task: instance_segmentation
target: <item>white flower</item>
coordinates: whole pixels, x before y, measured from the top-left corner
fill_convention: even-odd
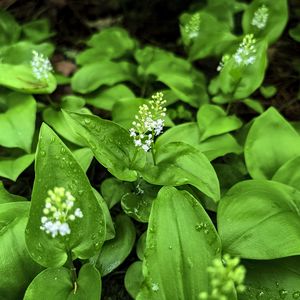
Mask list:
[[[150,150],[151,146],[154,141],[154,136],[158,136],[163,130],[164,122],[164,118],[166,115],[166,109],[162,106],[167,102],[163,98],[163,94],[160,92],[152,96],[152,100],[149,101],[149,105],[144,104],[139,107],[139,111],[135,118],[137,120],[132,123],[133,127],[129,131],[131,137],[133,137],[134,142],[135,146],[141,148],[146,152]]]
[[[268,19],[269,13],[269,9],[264,5],[263,5],[257,9],[254,14],[252,21],[251,20],[251,25],[256,27],[259,29],[263,29],[266,25]]]
[[[254,63],[256,59],[256,49],[255,45],[256,41],[253,36],[253,34],[247,34],[243,39],[243,40],[236,52],[234,53],[233,57],[236,63],[241,66],[246,66]]]
[[[73,214],[72,213],[73,207],[76,200],[70,192],[62,188],[55,187],[54,190],[48,190],[48,196],[45,201],[45,206],[43,209],[43,214],[44,214],[41,218],[41,224],[40,229],[51,235],[54,239],[57,235],[64,236],[70,234],[71,230],[67,220],[73,221],[77,218],[82,218],[83,214],[80,208],[76,208]]]
[[[45,79],[46,81],[49,77],[49,73],[54,70],[53,69],[49,59],[42,54],[37,52],[38,51],[33,50],[32,52],[33,56],[31,61],[31,65],[33,74],[36,78],[36,79],[41,80]]]
[[[190,39],[194,39],[195,38],[199,35],[200,27],[200,22],[201,20],[200,13],[196,13],[192,15],[190,19],[185,25],[184,29]]]

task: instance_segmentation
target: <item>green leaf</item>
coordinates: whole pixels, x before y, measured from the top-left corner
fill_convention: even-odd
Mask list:
[[[38,45],[36,45],[28,41],[20,41],[20,42],[10,45],[1,48],[0,55],[1,62],[5,64],[14,65],[21,65],[19,64],[29,65],[32,59],[33,55],[33,50],[37,51],[37,52],[41,53],[47,57],[51,56],[54,52],[54,48],[53,44],[45,42]]]
[[[221,22],[211,13],[203,11],[198,12],[200,20],[199,25],[199,32],[195,32],[195,37],[191,39],[188,34],[186,30],[186,25],[191,19],[192,15],[184,14],[181,18],[181,24],[180,28],[182,37],[184,42],[188,47],[188,51],[189,59],[192,61],[210,56],[221,55],[237,38],[231,33],[228,25]]]
[[[90,148],[81,148],[76,150],[75,151],[74,149],[73,154],[77,161],[86,173],[91,163],[94,156],[92,150],[91,152]]]
[[[257,297],[262,300],[279,299],[294,300],[300,298],[300,269],[299,256],[267,261],[247,261],[243,262],[247,270],[245,283],[247,287],[246,291],[238,296],[240,300],[245,300],[254,299]]]
[[[221,243],[214,227],[210,219],[198,201],[185,191],[179,191],[172,187],[163,187],[160,191],[157,198],[153,203],[147,234],[146,248],[145,257],[143,263],[143,274],[145,279],[143,283],[142,288],[136,299],[141,300],[145,299],[149,300],[154,299],[197,299],[200,292],[208,291],[209,283],[207,269],[213,259],[220,256]],[[200,252],[205,255],[199,255]]]
[[[156,153],[155,152],[156,166],[148,163],[141,172],[142,175],[145,180],[150,183],[160,185],[170,185],[177,186],[187,184],[189,184],[195,187],[216,202],[219,200],[220,194],[218,178],[212,166],[204,154],[200,152],[195,148],[187,144],[180,142],[167,143],[164,147],[158,149]]]
[[[146,243],[147,231],[145,231],[140,237],[138,240],[136,247],[136,251],[137,257],[141,260],[145,259],[144,258],[144,255],[146,247]]]
[[[10,157],[0,158],[0,176],[7,178],[13,181],[16,181],[20,174],[31,165],[34,160],[34,154],[25,154],[27,155],[22,155],[18,157]]]
[[[142,262],[140,261],[136,261],[129,266],[126,272],[124,282],[125,287],[130,296],[135,300],[137,296],[141,287],[143,281],[142,266]]]
[[[20,27],[12,15],[5,11],[1,9],[0,10],[0,45],[11,44],[15,42],[19,39],[20,35],[21,28]]]
[[[298,23],[295,27],[289,30],[289,34],[295,41],[300,42],[300,23]]]
[[[122,197],[127,193],[131,192],[131,184],[127,182],[123,182],[115,178],[106,178],[101,184],[101,193],[108,206],[109,210],[110,209],[115,205],[120,202]]]
[[[257,113],[262,114],[264,112],[264,108],[262,104],[259,101],[248,98],[244,100],[243,99],[243,103],[256,112],[259,112]]]
[[[55,78],[53,74],[49,73],[49,77],[47,81],[42,80],[42,81],[36,79],[33,74],[31,67],[28,65],[20,65],[0,64],[0,85],[4,86],[11,89],[24,93],[31,94],[49,94],[53,92],[56,88],[56,82]]]
[[[41,128],[37,150],[35,166],[35,178],[32,196],[30,214],[26,230],[26,243],[29,251],[34,260],[44,266],[53,267],[58,267],[63,265],[67,259],[67,252],[71,252],[74,258],[86,259],[93,255],[99,251],[105,238],[105,218],[104,213],[83,170],[70,151],[47,125],[43,124]],[[70,192],[76,199],[76,204],[81,210],[83,214],[83,218],[77,219],[69,224],[72,233],[65,238],[61,237],[53,238],[40,229],[42,217],[48,190],[52,189],[55,187],[63,187]]]
[[[31,151],[31,146],[35,127],[36,103],[34,99],[31,95],[27,95],[14,92],[11,92],[4,96],[6,103],[7,109],[4,113],[0,113],[0,126],[1,130],[0,141],[0,145],[11,148],[14,147],[20,148],[24,150],[28,153],[32,152]]]
[[[26,248],[24,234],[30,203],[28,202],[12,202],[10,203],[0,204],[0,269],[2,275],[0,281],[0,290],[1,292],[0,299],[7,299],[16,300],[21,299],[27,286],[30,282],[42,269],[42,267],[35,263],[31,258]]]
[[[212,136],[218,135],[232,131],[237,129],[241,127],[243,122],[235,116],[227,116],[225,112],[221,107],[214,105],[209,104],[205,104],[198,110],[197,117],[197,121],[200,129],[201,135],[201,141],[205,140]]]
[[[26,198],[16,195],[9,193],[4,187],[3,183],[0,180],[0,204],[12,202],[15,202],[26,201]]]
[[[300,170],[299,166],[300,160],[300,156],[291,159],[284,164],[277,170],[272,179],[272,180],[280,182],[300,190]]]
[[[279,114],[275,108],[270,108],[254,120],[247,137],[245,145],[245,158],[247,167],[250,174],[254,179],[270,179],[278,169],[281,166],[290,159],[300,155],[300,139],[298,134],[292,126]]]
[[[136,50],[135,57],[140,65],[138,70],[141,76],[144,77],[144,84],[146,84],[154,78],[158,81],[160,81],[170,88],[177,96],[181,100],[197,108],[202,104],[208,102],[208,96],[206,90],[205,78],[203,74],[195,69],[190,62],[181,58],[175,56],[173,53],[165,51],[159,48],[151,47],[146,47],[143,49]]]
[[[124,212],[131,217],[136,220],[140,222],[148,222],[153,201],[156,197],[158,191],[160,187],[149,184],[143,180],[139,180],[137,185],[135,191],[126,194],[122,196],[121,201],[121,205]]]
[[[47,39],[53,35],[54,34],[50,32],[50,27],[49,20],[47,19],[37,19],[39,20],[34,20],[27,23],[22,26],[22,30],[26,38],[34,43],[39,43]]]
[[[243,152],[243,148],[239,145],[234,137],[230,134],[222,134],[224,135],[216,136],[212,137],[202,142],[197,148],[198,149],[211,161],[217,158],[217,157],[221,157],[227,154],[232,153],[239,154]]]
[[[255,44],[256,50],[256,55],[254,63],[246,66],[238,66],[233,56],[226,62],[219,75],[220,85],[221,91],[226,95],[230,95],[229,101],[232,101],[246,98],[251,95],[254,91],[260,87],[264,79],[265,75],[265,71],[267,67],[267,40],[260,40]]]
[[[73,125],[73,129],[84,138],[92,150],[96,158],[103,166],[107,168],[109,172],[119,179],[127,181],[135,181],[137,178],[137,172],[136,170],[143,167],[145,163],[145,153],[140,151],[138,153],[134,144],[127,131],[112,121],[102,119],[96,116],[84,115],[76,113],[71,113],[70,116],[76,121]]]
[[[116,235],[114,239],[105,242],[102,248],[99,256],[96,261],[96,265],[100,272],[102,277],[110,273],[115,269],[127,258],[131,251],[134,245],[135,241],[136,233],[134,225],[129,217],[125,215],[119,214],[115,219]]]
[[[73,91],[84,94],[86,94],[94,91],[101,86],[106,85],[111,86],[119,82],[130,81],[136,84],[136,69],[134,65],[130,63],[126,62],[115,62],[109,61],[103,60],[105,61],[98,62],[91,64],[86,65],[79,69],[72,78],[71,84]]]
[[[94,92],[86,96],[86,103],[87,103],[97,108],[103,109],[106,110],[111,111],[115,103],[120,100],[132,98],[135,98],[135,96],[131,90],[126,86],[122,84],[117,84],[117,85],[105,89],[101,89]]]
[[[261,86],[260,89],[261,94],[266,98],[270,98],[274,96],[276,94],[277,90],[276,86],[274,85],[270,85],[268,86]]]
[[[275,2],[272,0],[253,0],[250,4],[245,11],[243,15],[242,21],[242,25],[244,33],[254,33],[257,38],[263,38],[267,40],[269,44],[273,43],[279,38],[283,31],[287,23],[288,19],[288,4],[286,0],[279,0]],[[265,28],[260,29],[252,25],[252,21],[255,13],[263,4],[267,7],[268,11],[268,16]]]
[[[300,254],[300,246],[299,233],[298,229],[300,225],[300,192],[297,190],[288,186],[277,182],[252,180],[239,183],[229,190],[225,197],[221,199],[218,209],[218,227],[224,251],[232,255],[252,259],[272,259]]]
[[[72,275],[70,270],[64,267],[58,268],[49,268],[40,273],[31,283],[27,289],[23,300],[47,299],[64,300],[69,300],[73,299],[79,300],[83,299],[96,300],[100,299],[101,295],[101,278],[99,273],[91,264],[85,264],[80,270],[77,281],[76,289],[74,288],[72,280]]]

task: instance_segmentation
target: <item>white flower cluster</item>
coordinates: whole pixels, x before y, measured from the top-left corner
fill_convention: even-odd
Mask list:
[[[31,65],[33,74],[36,78],[36,79],[41,80],[46,79],[46,81],[49,77],[49,72],[53,71],[53,69],[49,59],[42,54],[37,52],[38,51],[33,50],[32,52],[33,56],[31,61]]]
[[[199,34],[200,26],[200,19],[201,21],[200,13],[196,13],[192,15],[190,19],[186,24],[184,28],[185,32],[186,32],[190,39],[196,38]]]
[[[236,52],[234,53],[233,57],[236,63],[241,66],[247,66],[254,63],[256,59],[256,49],[255,45],[256,41],[254,38],[253,34],[247,34],[243,39],[243,40]]]
[[[133,136],[135,146],[142,148],[146,152],[150,150],[151,146],[154,141],[154,137],[159,135],[163,130],[164,122],[164,118],[166,115],[166,109],[162,106],[167,102],[163,98],[163,93],[159,92],[152,96],[152,100],[149,101],[149,105],[144,104],[139,107],[138,115],[135,116],[136,121],[132,123],[133,127],[129,130],[131,138]]]
[[[246,270],[244,266],[240,265],[240,259],[236,257],[232,258],[227,254],[225,254],[222,260],[218,259],[213,260],[212,266],[208,267],[207,270],[210,276],[211,293],[209,294],[206,292],[201,292],[198,299],[209,300],[227,300],[232,299],[227,297],[231,293],[234,288],[239,292],[245,291],[245,287],[243,283],[245,278]]]
[[[221,61],[220,60],[219,64],[217,68],[217,72],[218,71],[220,72],[223,68],[228,60],[230,59],[230,55],[226,54],[224,56],[223,54]]]
[[[262,29],[266,26],[269,15],[269,9],[264,5],[260,6],[255,12],[251,22],[252,26],[254,26],[258,28],[258,29]]]
[[[54,239],[58,234],[64,236],[70,234],[71,230],[68,221],[73,221],[77,218],[82,218],[83,214],[79,207],[74,210],[74,204],[75,200],[76,200],[70,192],[65,190],[65,188],[61,187],[55,187],[54,190],[48,190],[48,196],[45,201],[45,205],[43,211],[43,215],[41,219],[41,224],[40,229],[51,235]],[[72,213],[73,209],[75,213]]]

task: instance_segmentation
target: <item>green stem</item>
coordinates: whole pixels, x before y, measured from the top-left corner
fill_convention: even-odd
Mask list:
[[[69,268],[71,272],[72,279],[74,290],[74,294],[76,294],[77,290],[77,276],[76,269],[73,263],[71,251],[68,251],[68,260],[67,262],[69,266]]]
[[[154,147],[154,143],[153,143],[151,148],[151,152],[154,165],[156,166],[155,151]]]

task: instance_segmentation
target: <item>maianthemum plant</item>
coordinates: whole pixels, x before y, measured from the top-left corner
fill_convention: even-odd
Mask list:
[[[139,300],[162,299],[198,300],[300,299],[300,240],[299,236],[300,220],[300,147],[299,124],[288,122],[275,107],[266,108],[253,94],[259,90],[263,97],[270,98],[276,91],[276,87],[263,85],[268,65],[268,49],[282,34],[288,19],[287,1],[255,0],[250,3],[210,0],[180,15],[181,42],[187,57],[181,57],[157,47],[141,45],[122,28],[112,27],[93,34],[86,42],[87,47],[76,55],[77,71],[70,79],[64,79],[54,71],[49,59],[55,47],[47,41],[52,34],[47,20],[39,20],[21,26],[6,12],[0,12],[0,86],[0,176],[13,181],[34,161],[34,182],[30,199],[9,193],[0,182],[0,273],[0,299],[58,299],[101,299],[102,277],[115,272],[118,267],[125,271],[124,286],[131,297]],[[95,185],[86,174],[93,158],[108,172],[101,185]],[[238,115],[230,114],[232,106],[241,102],[255,112],[255,117],[246,123]],[[210,78],[200,71],[193,62],[215,57],[215,74]],[[57,84],[64,84],[70,80],[73,94],[63,96],[60,102],[54,102],[49,95],[55,90]],[[106,119],[92,113],[93,107],[108,112],[111,117]],[[289,33],[298,41],[297,27]],[[236,27],[242,30],[241,36],[236,35]],[[242,17],[241,24],[237,24],[237,14]]]

